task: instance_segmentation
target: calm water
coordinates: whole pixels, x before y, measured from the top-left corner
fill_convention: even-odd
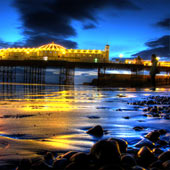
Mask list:
[[[18,82],[1,82],[0,87],[0,151],[1,160],[16,159],[22,157],[36,157],[40,151],[45,150],[64,152],[69,150],[88,151],[95,141],[100,140],[87,134],[86,133],[87,129],[95,125],[101,125],[106,132],[104,136],[101,139],[112,137],[119,137],[124,138],[132,145],[141,139],[142,136],[153,129],[159,129],[161,128],[170,129],[170,121],[157,118],[147,118],[143,116],[143,108],[141,107],[137,108],[132,105],[127,104],[134,101],[146,99],[149,95],[169,95],[170,93],[169,88],[160,88],[153,92],[148,89],[103,88],[79,85],[58,85],[54,83],[48,84],[46,79],[43,84]],[[49,72],[46,76],[47,80],[54,79],[54,69],[47,71]],[[133,126],[141,126],[145,127],[145,130],[138,132],[133,130]],[[125,119],[126,115],[130,117],[130,119]],[[119,97],[120,93],[124,97]],[[81,73],[85,76],[88,74]]]

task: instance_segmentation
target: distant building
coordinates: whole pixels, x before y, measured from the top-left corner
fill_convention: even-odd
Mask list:
[[[3,60],[58,60],[74,62],[97,62],[95,63],[102,62],[108,62],[109,60],[109,45],[107,45],[105,46],[105,50],[94,50],[74,49],[67,49],[64,47],[53,42],[52,43],[41,46],[37,48],[14,48],[0,49],[0,59]]]

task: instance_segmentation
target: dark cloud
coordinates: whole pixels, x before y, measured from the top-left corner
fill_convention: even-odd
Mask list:
[[[156,40],[147,42],[144,44],[146,45],[150,48],[149,49],[142,51],[131,56],[138,56],[138,55],[145,59],[150,59],[151,55],[154,53],[159,56],[161,57],[165,57],[170,58],[170,36],[168,35],[166,35]]]
[[[13,44],[6,42],[5,42],[2,40],[0,40],[0,48],[7,48],[11,46]]]
[[[170,30],[170,18],[165,18],[165,19],[156,23],[156,27],[157,26]]]
[[[47,35],[38,35],[36,36],[32,36],[27,39],[25,43],[28,47],[34,47],[38,46],[52,42],[58,43],[59,44],[67,48],[77,48],[77,43],[73,41],[64,39],[60,39],[56,37],[52,37],[51,35],[51,37]]]
[[[85,24],[87,25],[83,25],[83,29],[88,30],[88,29],[92,29],[96,28],[96,25],[92,24]]]
[[[95,26],[94,23],[97,24],[98,20],[96,13],[101,9],[110,8],[114,8],[122,10],[140,10],[137,6],[129,0],[109,0],[105,1],[101,0],[14,0],[13,4],[18,10],[21,16],[22,26],[23,33],[26,39],[26,45],[30,45],[31,42],[35,43],[39,43],[43,42],[34,38],[39,38],[44,40],[44,37],[51,40],[52,36],[56,38],[53,40],[60,40],[58,43],[63,41],[63,43],[69,46],[75,47],[77,43],[70,41],[64,39],[77,35],[75,28],[72,25],[72,21],[76,20],[81,22],[82,24],[86,21],[91,21],[93,25],[86,25],[83,27],[86,29],[90,29],[90,27]]]

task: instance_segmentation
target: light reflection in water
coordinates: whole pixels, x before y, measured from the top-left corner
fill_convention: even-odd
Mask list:
[[[21,139],[20,135],[25,139],[33,139],[33,142],[37,140],[54,147],[67,150],[73,149],[78,150],[82,150],[90,147],[96,139],[86,134],[86,130],[91,127],[98,124],[102,125],[109,133],[104,137],[118,137],[131,138],[140,137],[142,132],[137,132],[133,130],[133,127],[139,125],[144,125],[149,128],[154,123],[148,124],[144,122],[139,123],[137,120],[146,120],[147,118],[142,117],[141,111],[134,111],[133,105],[129,105],[126,103],[134,100],[144,98],[154,93],[148,89],[144,89],[140,91],[136,91],[135,89],[121,89],[117,90],[111,89],[103,89],[85,86],[76,87],[68,89],[59,90],[59,86],[46,86],[42,89],[36,87],[39,91],[33,90],[31,86],[25,84],[24,86],[14,84],[18,89],[15,94],[11,92],[1,92],[0,108],[1,112],[0,123],[1,127],[0,132],[1,135],[6,134],[11,138],[16,136]],[[97,116],[97,119],[89,118],[90,116],[93,117]],[[123,97],[116,97],[121,93]],[[123,117],[131,117],[128,120]],[[115,111],[118,109],[123,109],[120,111]],[[6,98],[9,96],[15,96],[13,97]],[[163,89],[159,89],[161,93]],[[81,132],[77,131],[81,129]]]

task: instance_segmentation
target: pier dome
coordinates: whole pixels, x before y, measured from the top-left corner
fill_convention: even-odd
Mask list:
[[[39,49],[44,50],[65,50],[66,48],[60,45],[56,44],[53,42],[52,43],[46,44],[39,47]]]

